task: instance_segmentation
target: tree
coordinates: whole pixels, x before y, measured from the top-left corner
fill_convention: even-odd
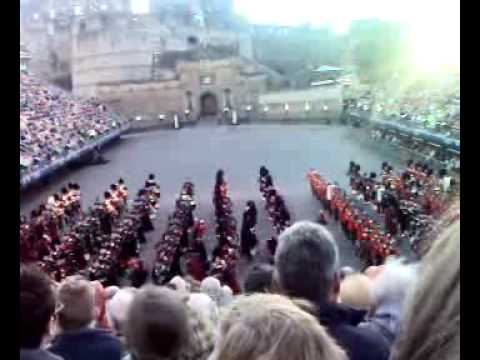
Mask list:
[[[349,49],[354,64],[360,77],[367,78],[370,83],[380,83],[390,79],[395,75],[400,76],[410,68],[411,60],[411,54],[406,31],[400,24],[376,19],[357,20],[351,24],[348,35]]]
[[[263,30],[257,31],[254,37],[254,44],[257,56],[257,60],[270,66],[285,74],[293,74],[303,70],[312,69],[321,65],[340,65],[342,59],[343,47],[344,42],[341,37],[335,34],[329,28],[318,28],[307,25],[303,25],[298,27],[284,28],[278,27],[267,30]]]

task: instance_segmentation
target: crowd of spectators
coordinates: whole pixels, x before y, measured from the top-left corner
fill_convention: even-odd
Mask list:
[[[371,130],[371,137],[375,142],[380,141],[384,141],[406,152],[409,157],[414,157],[429,164],[438,168],[442,168],[443,167],[450,171],[460,172],[460,155],[459,151],[451,149],[447,149],[440,144],[436,144],[417,137],[412,137],[397,131],[377,127]]]
[[[122,126],[123,120],[94,99],[82,100],[75,98],[70,94],[60,89],[44,84],[28,74],[20,74],[20,160],[21,176],[27,175],[34,171],[45,168],[56,160],[64,158],[69,154],[90,144]]]
[[[387,93],[379,91],[375,93],[375,105],[373,108],[374,116],[380,120],[394,121],[405,126],[418,128],[427,130],[434,133],[438,133],[450,138],[459,138],[460,130],[460,90],[458,81],[455,86],[446,88],[407,89],[400,97],[391,97]]]
[[[245,294],[234,295],[214,277],[207,277],[200,283],[178,276],[163,285],[146,284],[139,288],[110,286],[105,287],[80,275],[74,275],[55,282],[33,265],[22,265],[20,269],[20,359],[79,360],[83,359],[132,360],[172,359],[261,360],[419,359],[459,359],[460,321],[460,255],[460,233],[458,220],[443,230],[434,245],[420,263],[410,263],[397,259],[376,267],[369,267],[363,273],[350,269],[341,270],[338,246],[332,234],[322,225],[304,221],[293,224],[280,234],[274,264],[253,268],[245,280]]]
[[[379,87],[368,89],[352,89],[345,94],[344,105],[344,111],[353,114],[361,114],[376,120],[387,121],[413,128],[425,130],[450,138],[459,139],[460,129],[460,80],[455,78],[440,84],[433,84],[425,85],[413,84],[400,92],[383,89]]]

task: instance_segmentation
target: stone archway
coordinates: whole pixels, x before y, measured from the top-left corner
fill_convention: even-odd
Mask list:
[[[211,92],[207,92],[203,94],[202,94],[200,98],[200,116],[215,116],[217,115],[219,110],[218,107],[218,100],[216,96],[216,95]]]

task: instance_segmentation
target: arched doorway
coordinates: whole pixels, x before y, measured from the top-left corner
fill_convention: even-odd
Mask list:
[[[207,93],[202,94],[200,98],[200,115],[203,116],[214,116],[218,114],[218,103],[217,98],[214,93],[209,92],[205,92]]]

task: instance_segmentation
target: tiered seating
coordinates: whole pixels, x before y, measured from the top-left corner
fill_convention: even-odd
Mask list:
[[[459,138],[460,124],[460,92],[459,82],[453,88],[449,86],[444,88],[438,88],[410,89],[406,91],[399,97],[391,97],[386,93],[378,90],[375,94],[375,99],[376,103],[374,107],[375,116],[379,119],[393,121],[403,124],[407,126],[427,130],[434,133],[439,133],[452,138]]]
[[[118,116],[107,110],[105,106],[93,99],[87,100],[76,99],[64,91],[44,84],[28,75],[20,74],[20,158],[21,176],[27,175],[37,170],[47,167],[55,161],[62,159],[85,146],[102,138],[114,130],[120,129],[124,122]]]

